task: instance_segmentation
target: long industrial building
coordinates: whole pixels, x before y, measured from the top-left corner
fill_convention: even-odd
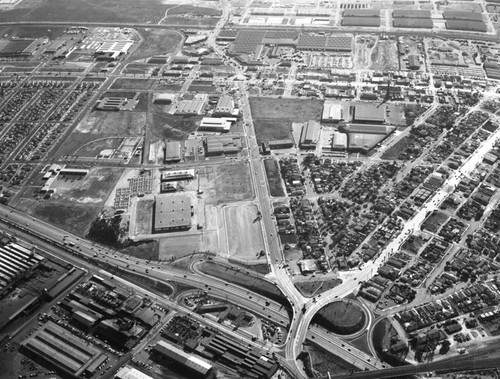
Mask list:
[[[38,266],[44,259],[43,257],[15,243],[11,243],[0,247],[0,296],[9,290],[19,280]]]
[[[312,149],[316,148],[316,146],[319,140],[320,130],[320,124],[313,120],[311,120],[303,124],[300,138],[300,142],[299,147],[303,149]]]
[[[381,124],[385,122],[386,118],[386,105],[377,105],[369,103],[364,103],[360,104],[355,104],[354,109],[353,121],[359,123],[377,123]]]
[[[30,353],[40,357],[58,368],[68,374],[76,377],[82,375],[90,377],[96,373],[100,365],[107,361],[108,357],[104,354],[94,345],[76,336],[69,331],[49,320],[43,327],[22,343],[21,347]]]
[[[198,131],[218,132],[229,132],[231,125],[231,121],[230,121],[225,118],[218,118],[206,117],[204,118],[203,118],[198,129]]]
[[[192,209],[191,200],[187,195],[157,195],[155,201],[154,230],[157,232],[173,231],[178,230],[188,230],[191,226]]]
[[[159,354],[161,356],[169,359],[174,361],[175,363],[183,365],[184,367],[188,369],[194,374],[200,377],[205,377],[209,375],[212,370],[212,365],[203,359],[191,354],[186,353],[185,351],[172,344],[162,340],[161,340],[156,343],[153,349],[155,353]]]

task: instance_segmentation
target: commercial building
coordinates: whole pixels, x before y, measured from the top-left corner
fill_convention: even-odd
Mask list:
[[[127,365],[123,367],[115,374],[114,379],[152,379],[154,378],[132,367]]]
[[[126,54],[133,45],[135,41],[129,40],[125,40],[123,41],[107,41],[103,42],[99,48],[95,51],[95,55],[98,60],[116,60],[122,55]]]
[[[175,99],[176,95],[177,94],[171,93],[159,93],[161,94],[157,94],[154,96],[153,103],[157,104],[166,105],[171,104],[174,99]]]
[[[196,94],[193,99],[189,100],[181,100],[178,105],[177,109],[175,113],[177,114],[192,115],[197,115],[201,114],[208,100],[208,95],[204,94]]]
[[[325,101],[322,114],[322,122],[327,123],[339,123],[342,119],[343,121],[343,112],[342,105],[336,102],[329,101]]]
[[[219,99],[216,106],[214,113],[214,115],[219,116],[234,116],[235,108],[234,100],[233,100],[232,96],[228,95],[222,95]]]
[[[303,149],[312,149],[316,148],[316,146],[319,140],[320,130],[320,124],[313,120],[311,120],[303,124],[300,139],[299,147]]]
[[[179,141],[166,141],[165,146],[165,154],[164,161],[167,163],[175,163],[180,162],[182,157],[181,154],[181,145]]]
[[[136,100],[132,100],[125,97],[106,97],[97,101],[96,108],[97,110],[106,111],[132,110],[135,106],[137,102]]]
[[[332,144],[332,150],[341,151],[346,150],[348,146],[348,143],[347,134],[336,131],[333,133]]]
[[[98,367],[93,363],[98,362],[104,362],[108,359],[97,347],[87,341],[76,336],[69,331],[49,320],[45,325],[21,344],[22,349],[43,359],[71,376],[76,377],[81,375],[90,376],[94,375],[97,371]]]
[[[379,105],[368,103],[364,103],[362,104],[358,104],[354,106],[354,110],[353,121],[361,123],[379,123],[381,124],[385,122],[386,118],[386,105]]]
[[[242,142],[240,136],[228,135],[216,135],[212,136],[207,136],[205,141],[206,147],[206,156],[226,155],[231,154],[236,154],[241,151],[242,147]]]
[[[165,182],[166,181],[190,180],[194,179],[195,172],[194,169],[187,169],[185,170],[167,171],[163,171],[161,174],[161,181]]]
[[[272,150],[281,149],[286,149],[291,148],[295,145],[292,139],[281,139],[279,140],[272,140],[267,142],[267,144],[268,148]]]
[[[192,209],[191,200],[187,195],[158,195],[155,200],[154,229],[157,232],[161,232],[181,230],[188,230],[191,226]]]
[[[229,121],[225,118],[220,118],[206,117],[204,118],[203,118],[198,129],[198,131],[218,132],[229,132],[231,125],[231,121]]]
[[[408,56],[408,67],[413,70],[417,70],[420,69],[420,59],[418,55],[415,55],[413,54]]]
[[[212,369],[212,365],[208,362],[203,359],[191,354],[186,353],[185,351],[174,345],[165,341],[161,340],[156,343],[157,344],[153,347],[153,351],[161,356],[173,361],[176,363],[181,365],[191,371],[195,375],[202,377],[206,377],[211,373]]]

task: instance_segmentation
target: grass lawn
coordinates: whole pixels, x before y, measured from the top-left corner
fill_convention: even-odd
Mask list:
[[[243,287],[260,294],[288,307],[289,305],[286,299],[281,292],[276,286],[269,282],[256,276],[252,275],[247,271],[242,270],[238,271],[237,269],[217,264],[212,261],[205,261],[197,267],[204,273],[219,278],[226,281]]]
[[[313,368],[322,375],[327,376],[329,372],[332,376],[336,375],[349,374],[354,371],[361,371],[355,366],[354,366],[328,351],[320,347],[315,344],[307,344],[304,349],[310,353]]]
[[[176,31],[160,29],[138,29],[143,41],[137,49],[133,52],[129,58],[131,60],[137,60],[147,58],[156,55],[161,55],[173,52],[182,40],[182,35]]]
[[[278,197],[285,196],[285,192],[283,187],[279,168],[278,164],[275,159],[271,158],[264,160],[264,164],[270,192],[271,196]]]
[[[356,333],[361,330],[364,325],[366,319],[366,315],[360,305],[353,301],[338,301],[325,305],[313,318],[313,322],[318,324],[330,330],[334,333],[345,335]]]
[[[142,241],[139,243],[135,243],[120,250],[122,253],[127,254],[134,257],[143,259],[148,260],[158,260],[158,255],[159,257],[158,250],[159,250],[158,245],[159,245],[157,241]]]
[[[300,291],[303,296],[310,297],[316,296],[316,295],[331,289],[337,286],[342,283],[342,279],[328,279],[330,280],[309,281],[305,281],[297,282],[293,285]]]
[[[303,122],[311,120],[315,120],[319,121],[321,117],[323,102],[319,100],[291,99],[286,99],[259,97],[251,97],[250,102],[252,117],[254,121],[255,132],[259,143],[271,140],[292,138],[292,122]]]

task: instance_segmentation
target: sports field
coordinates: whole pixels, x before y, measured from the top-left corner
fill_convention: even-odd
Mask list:
[[[224,208],[224,213],[227,235],[229,256],[240,259],[256,260],[261,250],[264,250],[264,244],[261,225],[261,221],[257,217],[257,207],[253,204],[246,204],[230,206]]]

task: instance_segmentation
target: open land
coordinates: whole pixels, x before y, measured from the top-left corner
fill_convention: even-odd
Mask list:
[[[250,104],[256,135],[259,143],[269,140],[292,138],[292,122],[305,122],[311,120],[319,121],[321,116],[322,102],[318,100],[304,99],[283,99],[260,97],[250,97]]]
[[[171,53],[178,47],[182,40],[182,35],[175,31],[160,29],[138,29],[142,39],[143,39],[143,43],[132,53],[129,59],[130,61],[144,59],[156,55],[162,55]]]
[[[0,13],[0,21],[34,21],[95,22],[136,22],[159,21],[166,7],[160,0],[145,0],[133,1],[111,0],[99,1],[91,0],[86,3],[85,7],[81,6],[81,2],[76,0],[58,0],[47,2],[42,2],[35,0],[23,1],[20,8],[5,11]]]
[[[263,239],[261,222],[257,215],[257,207],[252,204],[234,204],[236,205],[225,207],[224,210],[228,239],[228,248],[230,257],[243,260],[254,260],[258,258],[260,253],[264,248],[264,243]]]

